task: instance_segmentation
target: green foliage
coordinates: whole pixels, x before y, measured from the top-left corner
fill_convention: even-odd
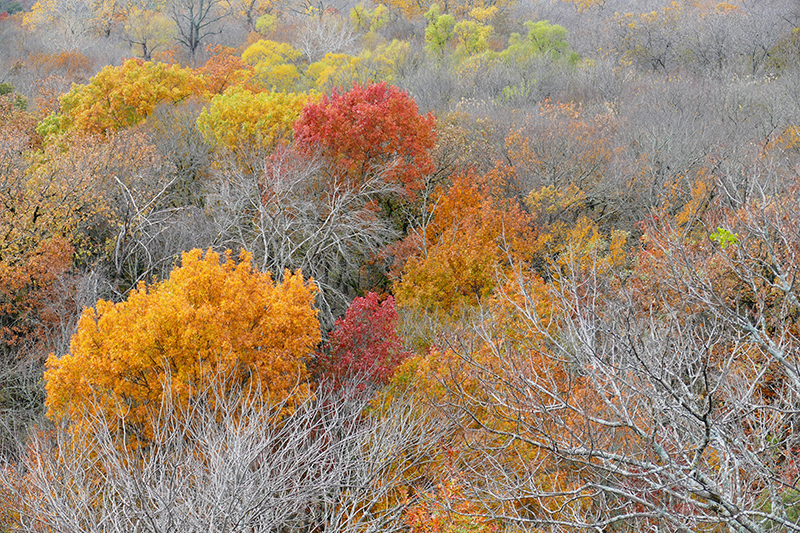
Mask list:
[[[732,233],[731,231],[721,227],[718,227],[716,231],[710,234],[709,237],[712,241],[718,243],[723,250],[729,246],[734,245],[738,243],[739,237],[738,233]]]
[[[46,141],[49,139],[54,138],[65,133],[69,126],[69,121],[65,116],[59,113],[52,113],[46,117],[37,125],[36,132]]]
[[[271,14],[267,13],[259,17],[256,21],[255,29],[259,33],[266,36],[274,30],[277,24],[277,17]]]
[[[440,13],[439,5],[434,3],[424,17],[430,21],[425,31],[425,40],[427,49],[433,54],[439,57],[443,56],[447,45],[454,35],[455,20],[452,15]]]
[[[0,83],[0,109],[1,111],[3,102],[9,104],[18,111],[23,111],[27,110],[28,102],[27,98],[20,94],[15,92],[16,88],[9,83]]]
[[[14,0],[9,1],[5,0],[0,2],[0,13],[5,12],[9,15],[13,15],[22,12],[26,9],[18,1]]]
[[[485,51],[488,47],[488,42],[493,30],[491,26],[472,20],[466,20],[460,22],[455,25],[454,30],[458,38],[458,52],[463,55],[471,55]]]
[[[580,59],[579,55],[571,50],[566,39],[567,31],[563,26],[550,24],[548,20],[534,22],[530,21],[525,22],[524,26],[528,31],[524,39],[519,33],[513,33],[509,40],[509,47],[499,54],[504,60],[514,65],[524,65],[531,57],[548,57],[554,60],[563,60],[572,65],[576,64]]]

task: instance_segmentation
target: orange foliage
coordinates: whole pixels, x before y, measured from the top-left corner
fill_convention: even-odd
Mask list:
[[[90,76],[94,67],[94,61],[77,50],[56,53],[34,52],[26,59],[26,63],[29,68],[36,73],[36,77],[40,79],[53,75],[58,75],[64,77],[71,82],[80,83],[85,83]]]
[[[454,177],[451,187],[446,191],[440,190],[432,223],[426,228],[419,252],[406,263],[402,280],[396,284],[395,290],[399,304],[420,309],[437,308],[445,312],[453,312],[463,307],[475,306],[489,296],[501,279],[509,274],[512,261],[524,260],[530,250],[529,245],[534,242],[535,234],[528,224],[527,216],[516,202],[503,198],[497,191],[510,178],[511,170],[500,166],[482,177],[469,172]]]
[[[500,528],[497,522],[483,516],[479,516],[483,510],[480,505],[465,498],[463,489],[456,478],[447,478],[436,486],[435,490],[423,494],[421,502],[407,509],[404,516],[404,521],[412,533],[496,533]]]
[[[283,283],[275,285],[270,275],[253,271],[249,254],[243,253],[237,263],[228,252],[223,263],[217,253],[194,250],[183,255],[182,266],[174,270],[167,281],[147,287],[143,283],[123,302],[116,304],[100,300],[95,309],[87,309],[81,318],[69,353],[62,357],[50,356],[45,374],[48,414],[53,419],[69,419],[80,427],[83,418],[100,411],[109,422],[122,424],[131,437],[145,442],[152,437],[153,428],[148,426],[150,412],[158,407],[167,390],[175,401],[186,403],[219,375],[238,375],[238,382],[228,386],[253,386],[273,404],[287,400],[289,408],[309,395],[305,360],[320,340],[319,326],[313,305],[314,287],[299,274],[286,273]]]
[[[247,84],[247,88],[252,92],[258,92],[258,85],[249,83],[255,76],[254,68],[243,61],[236,49],[219,45],[208,46],[208,53],[212,55],[202,68],[197,69],[197,73],[205,77],[208,90],[210,94],[222,94],[228,88]]]
[[[0,242],[0,355],[7,350],[14,352],[27,343],[44,343],[52,331],[59,326],[63,318],[53,306],[60,295],[58,281],[64,277],[71,267],[73,249],[63,237],[54,237],[35,244],[22,255],[6,255]]]

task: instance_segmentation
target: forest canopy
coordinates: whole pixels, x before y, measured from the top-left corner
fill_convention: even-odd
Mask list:
[[[166,0],[162,1],[0,0],[0,531],[237,531],[471,533],[672,531],[757,533],[800,532],[800,409],[800,294],[800,9],[786,1],[576,0],[433,1]]]

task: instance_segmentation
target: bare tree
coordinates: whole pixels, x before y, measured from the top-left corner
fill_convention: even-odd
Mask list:
[[[380,412],[366,413],[369,399],[362,395],[328,395],[323,391],[290,412],[288,404],[275,405],[247,390],[231,397],[219,392],[225,388],[212,385],[185,408],[179,408],[167,398],[152,411],[156,433],[149,445],[132,450],[118,428],[120,421],[94,420],[91,432],[77,432],[64,426],[48,436],[33,439],[27,459],[17,466],[7,465],[0,476],[0,495],[8,496],[13,528],[22,531],[150,531],[364,531],[399,531],[404,526],[399,518],[407,503],[399,490],[415,482],[419,466],[437,445],[443,426],[420,413],[413,404],[398,398]]]
[[[221,33],[220,23],[229,15],[229,4],[223,0],[170,0],[167,9],[177,28],[177,41],[186,48],[192,62],[194,62],[203,42],[213,35]]]
[[[357,39],[357,35],[346,20],[339,16],[331,13],[324,12],[318,17],[302,17],[300,31],[295,35],[294,42],[295,46],[300,49],[311,62],[319,61],[328,53],[348,53],[353,52]]]
[[[327,175],[320,159],[299,157],[288,151],[278,151],[259,174],[248,173],[235,166],[217,176],[219,192],[209,196],[209,207],[224,245],[233,248],[244,248],[253,253],[260,269],[281,276],[285,269],[302,269],[305,274],[313,277],[320,290],[318,302],[323,324],[332,326],[334,318],[345,309],[355,293],[364,264],[375,257],[382,247],[396,237],[396,232],[388,222],[379,217],[375,205],[381,197],[397,192],[397,187],[385,181],[381,173],[370,176],[357,186],[347,183],[343,178]]]
[[[703,247],[690,244],[678,235],[667,233],[651,250],[657,267],[638,281],[628,270],[610,271],[599,250],[581,257],[577,252],[562,257],[545,290],[522,270],[505,287],[503,305],[513,309],[514,323],[488,314],[473,326],[471,342],[451,346],[462,362],[445,378],[448,391],[441,404],[463,426],[462,471],[484,513],[528,530],[567,531],[581,530],[682,531],[716,528],[739,532],[800,531],[798,488],[800,477],[793,455],[798,445],[798,371],[796,317],[796,215],[788,215],[762,199],[752,209],[734,211],[741,225],[722,230]],[[787,203],[795,208],[796,194]]]

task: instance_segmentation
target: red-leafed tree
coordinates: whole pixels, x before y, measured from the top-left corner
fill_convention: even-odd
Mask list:
[[[401,340],[397,333],[398,316],[393,296],[389,296],[381,302],[378,295],[370,291],[365,297],[355,298],[346,312],[345,316],[336,321],[334,329],[330,334],[327,353],[319,355],[320,380],[335,388],[339,387],[351,380],[361,380],[365,386],[379,386],[388,383],[398,365],[410,355],[404,348]]]
[[[409,197],[421,188],[422,178],[433,171],[434,167],[430,153],[435,143],[434,118],[432,114],[421,115],[415,102],[406,92],[384,83],[363,86],[356,84],[347,92],[334,91],[330,96],[323,96],[319,102],[307,105],[295,126],[295,141],[299,152],[309,154],[320,152],[329,162],[331,172],[348,180],[352,186],[357,186],[376,172],[383,172],[387,182],[400,186]]]

